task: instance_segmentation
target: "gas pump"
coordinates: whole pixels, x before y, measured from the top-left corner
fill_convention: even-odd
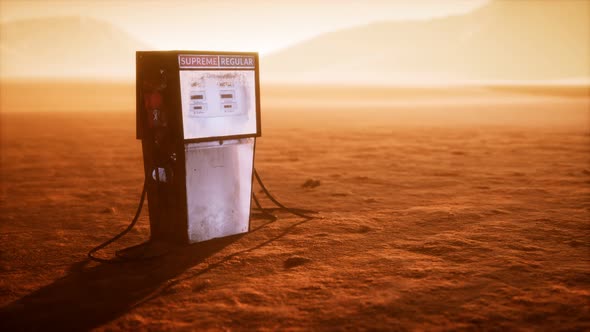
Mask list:
[[[256,137],[260,136],[260,119],[258,55],[254,53],[173,52],[137,52],[137,67],[137,137],[142,143],[147,195],[149,206],[151,240],[181,243],[192,243],[247,232],[249,227],[255,143]]]
[[[261,135],[259,77],[259,62],[258,53],[233,52],[173,51],[147,51],[136,53],[136,138],[141,140],[144,165],[145,181],[139,206],[133,221],[126,229],[111,239],[92,249],[88,254],[88,258],[101,262],[113,261],[95,257],[94,253],[120,238],[130,230],[138,220],[146,193],[149,205],[150,240],[143,244],[125,249],[130,249],[153,243],[188,244],[248,232],[250,228],[251,201],[255,202],[262,214],[274,218],[270,209],[263,209],[252,192],[253,178],[257,180],[263,191],[280,209],[305,218],[312,218],[307,214],[314,211],[287,208],[271,195],[254,169],[254,157],[256,138]],[[119,259],[124,257],[117,252]]]

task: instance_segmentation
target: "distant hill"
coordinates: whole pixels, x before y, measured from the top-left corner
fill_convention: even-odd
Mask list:
[[[424,21],[382,22],[324,34],[265,57],[261,59],[262,80],[269,82],[288,82],[360,84],[366,83],[375,84],[419,83],[424,82],[516,81],[577,80],[590,81],[590,1],[513,1],[505,0],[492,2],[468,14]]]
[[[129,79],[133,79],[135,70],[135,50],[149,49],[146,45],[109,23],[94,19],[75,17],[56,17],[22,20],[5,23],[0,25],[0,77],[4,79],[23,78],[54,78]]]

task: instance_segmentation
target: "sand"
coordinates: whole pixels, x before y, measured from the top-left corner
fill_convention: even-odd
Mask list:
[[[317,219],[308,220],[281,212],[277,221],[254,218],[249,234],[178,248],[155,260],[112,265],[88,262],[85,252],[124,228],[135,212],[143,178],[140,144],[134,137],[134,111],[97,113],[88,108],[78,112],[10,113],[3,109],[1,133],[0,329],[4,331],[29,330],[369,330],[529,330],[590,330],[590,103],[588,97],[532,96],[513,98],[512,92],[501,91],[504,95],[438,99],[382,100],[370,108],[359,103],[294,100],[289,104],[280,96],[263,100],[263,137],[257,141],[256,167],[271,191],[286,205],[320,211]],[[149,238],[148,217],[144,212],[133,232],[100,255],[107,258],[117,249],[139,243]],[[301,186],[310,179],[321,184],[312,188]]]

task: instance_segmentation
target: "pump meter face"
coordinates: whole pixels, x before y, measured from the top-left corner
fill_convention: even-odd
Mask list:
[[[195,55],[179,55],[180,83],[184,138],[188,140],[206,140],[211,138],[252,136],[258,134],[255,61],[253,56],[196,55]]]

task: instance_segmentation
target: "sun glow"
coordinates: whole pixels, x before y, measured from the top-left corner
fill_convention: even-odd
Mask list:
[[[70,16],[90,17],[109,22],[125,30],[151,48],[156,50],[175,49],[199,49],[255,51],[265,54],[325,32],[376,21],[395,20],[427,19],[467,12],[484,4],[488,0],[449,0],[394,1],[352,1],[348,0],[335,2],[301,1],[267,1],[263,0],[247,1],[116,1],[20,1],[2,0],[0,4],[0,21],[5,22],[28,18]]]
[[[421,0],[411,1],[313,1],[309,0],[195,1],[175,0],[165,1],[75,1],[67,0],[45,1],[22,1],[0,0],[0,78],[131,80],[134,76],[136,50],[204,50],[258,52],[261,56],[263,80],[277,82],[326,84],[337,83],[385,85],[398,84],[471,84],[475,82],[587,82],[590,78],[590,29],[590,1]]]

